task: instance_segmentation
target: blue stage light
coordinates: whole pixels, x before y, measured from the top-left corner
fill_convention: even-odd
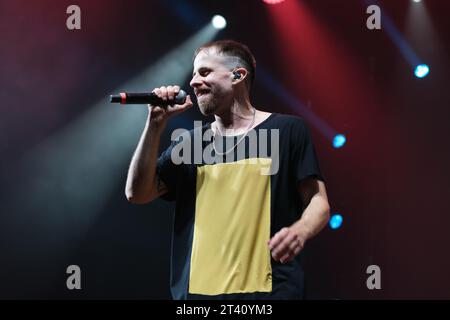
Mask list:
[[[346,142],[346,138],[343,134],[339,134],[335,136],[333,140],[333,147],[336,148],[341,148]]]
[[[341,227],[343,221],[343,217],[339,214],[335,214],[330,218],[329,225],[331,229],[337,229]]]
[[[415,76],[419,78],[423,78],[427,76],[430,70],[428,65],[424,64],[421,64],[417,66],[414,73],[415,73]]]

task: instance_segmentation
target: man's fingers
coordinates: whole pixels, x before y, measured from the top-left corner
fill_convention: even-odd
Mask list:
[[[180,87],[176,85],[172,86],[167,86],[167,91],[168,99],[173,101],[179,92],[180,91]]]
[[[173,86],[167,86],[167,95],[169,100],[173,100],[175,95]]]
[[[272,238],[269,242],[269,246],[270,250],[271,250],[277,246],[284,238],[287,234],[288,232],[288,228],[284,228],[277,232]]]
[[[282,241],[278,243],[279,244],[275,247],[274,247],[272,251],[274,259],[279,259],[289,251],[291,243],[293,239],[293,235],[289,233],[290,234],[286,234]]]
[[[183,104],[179,104],[169,105],[169,108],[172,110],[186,109],[191,106],[193,104],[191,99],[189,95],[187,95],[184,103]]]
[[[297,238],[293,237],[295,238],[292,240],[288,246],[289,247],[289,251],[294,252],[295,252],[296,249],[301,247],[300,242]]]
[[[177,96],[181,89],[180,86],[176,85],[170,85],[168,86],[162,86],[158,88],[155,88],[152,92],[154,93],[160,98],[164,101],[170,101],[174,100],[176,96]]]
[[[156,94],[157,96],[161,98],[161,90],[159,88],[155,88],[152,92]]]
[[[277,233],[269,242],[269,246],[271,251],[271,254],[274,260],[284,263],[291,260],[294,257],[301,251],[303,245],[299,238],[300,237],[289,228],[284,228]]]
[[[165,101],[167,101],[167,88],[163,86],[159,88],[161,93],[160,99],[161,98]]]
[[[163,86],[156,88],[152,91],[157,96],[164,101],[169,101],[158,106],[154,106],[150,105],[148,107],[151,114],[155,119],[160,118],[163,120],[178,114],[184,111],[189,108],[193,105],[191,98],[188,94],[186,98],[185,103],[181,104],[175,104],[175,96],[180,92],[180,87],[175,85],[171,86]]]
[[[187,107],[191,107],[193,105],[190,95],[187,95],[184,106]]]
[[[193,105],[192,101],[189,94],[188,96],[187,94],[185,101],[186,102],[180,105],[176,105],[174,106],[178,109],[180,109],[184,110],[192,106]]]
[[[184,104],[180,105],[169,105],[167,108],[167,109],[170,113],[174,115],[184,111],[191,107],[192,107],[193,104],[189,94],[187,96]]]
[[[299,254],[302,248],[300,241],[293,239],[293,240],[287,247],[287,252],[279,259],[281,263],[285,263],[291,261],[295,256]]]

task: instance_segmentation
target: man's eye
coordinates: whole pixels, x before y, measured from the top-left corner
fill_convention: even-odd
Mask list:
[[[211,72],[207,70],[203,71],[201,73],[202,76],[206,76]]]

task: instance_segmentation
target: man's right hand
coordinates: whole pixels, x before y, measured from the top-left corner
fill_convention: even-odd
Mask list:
[[[169,118],[175,115],[185,111],[190,108],[193,104],[189,95],[187,95],[185,103],[181,105],[177,104],[172,104],[165,107],[148,105],[150,117],[150,122],[152,126],[159,128],[163,128]],[[173,101],[175,97],[180,91],[180,87],[175,85],[173,86],[164,86],[157,88],[155,88],[152,92],[165,101]]]

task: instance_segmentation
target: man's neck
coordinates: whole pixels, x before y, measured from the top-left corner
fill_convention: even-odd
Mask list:
[[[221,112],[215,113],[215,119],[214,126],[223,134],[236,135],[234,134],[244,133],[248,129],[250,124],[254,121],[256,114],[257,110],[251,105],[249,101],[245,101],[240,103],[236,100],[230,107],[226,108]]]

